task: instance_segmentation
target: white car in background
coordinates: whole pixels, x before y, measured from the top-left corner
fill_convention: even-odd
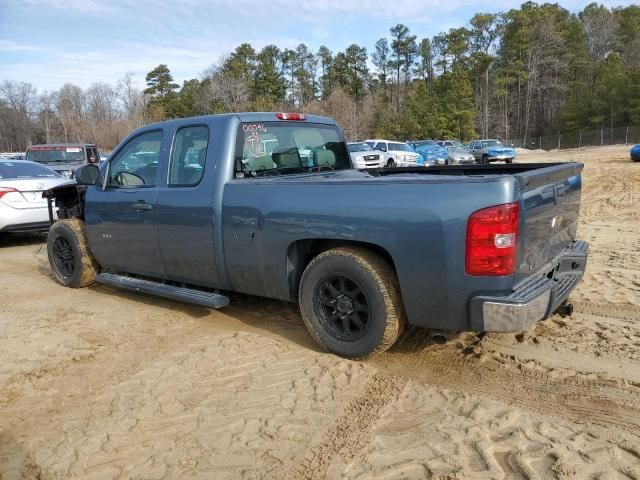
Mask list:
[[[384,167],[382,156],[380,152],[374,151],[372,147],[368,143],[362,142],[351,142],[347,144],[354,168],[356,169],[377,168]]]
[[[73,182],[45,166],[31,161],[11,160],[0,160],[0,234],[8,232],[26,232],[47,231],[49,227],[49,216],[47,202],[42,195],[44,191],[59,185]]]
[[[381,139],[369,139],[364,142],[368,144],[375,150],[381,152],[383,159],[383,166],[388,167],[408,167],[418,165],[421,158],[421,155],[415,152],[407,143],[390,141]]]

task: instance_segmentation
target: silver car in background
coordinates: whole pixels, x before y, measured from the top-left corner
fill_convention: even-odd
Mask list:
[[[12,160],[0,160],[0,233],[13,232],[46,231],[49,227],[49,218],[47,202],[42,195],[45,190],[63,184],[73,182],[50,169],[40,164],[28,161]]]
[[[447,147],[448,153],[448,157],[447,164],[450,165],[472,164],[476,164],[475,158],[471,152],[464,147],[454,146]]]
[[[370,145],[364,142],[352,142],[347,144],[354,168],[356,169],[377,168],[384,167],[382,161],[383,159],[381,154],[373,149]]]

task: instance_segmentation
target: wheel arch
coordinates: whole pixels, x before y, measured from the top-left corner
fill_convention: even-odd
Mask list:
[[[297,298],[300,281],[304,271],[313,258],[322,253],[333,248],[349,246],[356,247],[362,247],[377,254],[388,262],[397,277],[397,271],[395,263],[391,254],[383,247],[379,245],[367,242],[339,239],[316,238],[314,239],[302,239],[292,242],[287,249],[286,260],[286,271],[290,297],[292,299]]]
[[[65,184],[50,189],[44,192],[43,196],[47,198],[51,211],[55,208],[57,208],[58,219],[63,219],[78,218],[84,221],[84,209],[86,190],[87,186],[72,184]]]

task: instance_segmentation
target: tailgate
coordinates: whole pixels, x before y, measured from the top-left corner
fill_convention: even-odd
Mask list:
[[[520,183],[523,194],[523,217],[518,268],[518,281],[539,270],[575,240],[580,204],[582,163],[568,163],[525,172],[514,175]]]

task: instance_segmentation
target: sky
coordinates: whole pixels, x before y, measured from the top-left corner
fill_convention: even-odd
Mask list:
[[[100,80],[114,85],[127,72],[132,72],[138,88],[144,87],[145,74],[161,63],[167,64],[177,82],[200,77],[203,71],[241,43],[249,42],[257,49],[273,43],[281,48],[293,48],[303,42],[315,52],[323,44],[335,53],[356,42],[371,52],[377,39],[389,36],[389,28],[403,22],[418,39],[467,24],[473,13],[505,11],[522,3],[505,0],[326,0],[322,1],[288,0],[36,0],[0,0],[0,81],[11,80],[31,83],[40,91],[57,89],[68,81],[84,88]],[[565,0],[559,4],[571,11],[578,12],[591,1]],[[634,0],[606,0],[600,3],[610,6],[629,5]]]

